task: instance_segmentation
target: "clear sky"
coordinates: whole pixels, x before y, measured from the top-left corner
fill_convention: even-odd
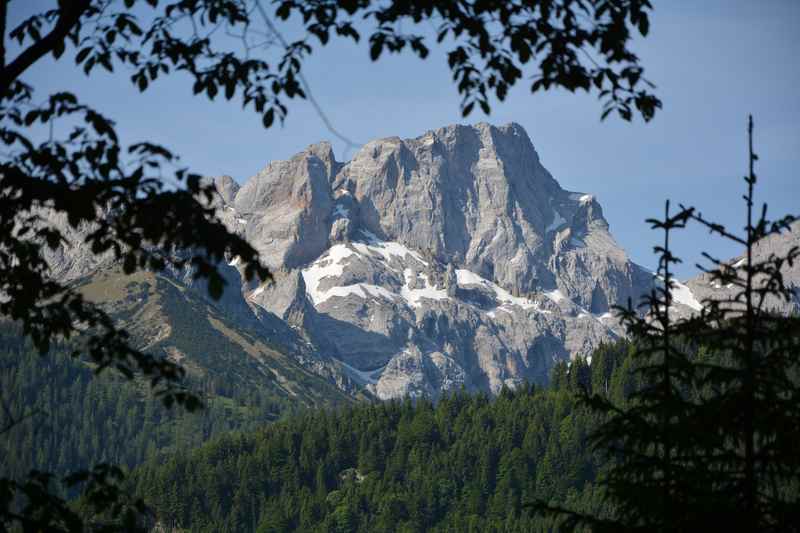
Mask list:
[[[466,121],[460,117],[458,93],[450,79],[443,50],[435,50],[424,62],[409,55],[384,57],[376,63],[369,61],[367,45],[338,42],[316,51],[303,69],[315,96],[337,128],[358,143],[385,136],[413,137],[451,123],[487,121],[498,124],[516,121],[527,130],[542,161],[564,188],[596,194],[617,240],[638,263],[653,268],[652,246],[659,237],[645,226],[644,219],[662,213],[665,199],[691,204],[733,228],[743,226],[742,177],[746,171],[746,114],[755,115],[760,199],[769,203],[772,214],[800,213],[800,4],[793,0],[655,0],[650,35],[635,44],[648,78],[655,82],[664,107],[651,123],[626,123],[614,117],[600,122],[600,104],[595,96],[561,92],[531,95],[527,86],[516,87],[504,103],[495,102],[490,117],[475,111]],[[234,103],[191,96],[191,84],[180,75],[161,81],[141,96],[124,75],[97,74],[88,79],[73,65],[74,50],[58,62],[43,62],[25,76],[43,99],[49,90],[70,90],[115,120],[126,141],[149,139],[175,150],[192,170],[207,175],[229,174],[242,183],[271,160],[286,158],[314,142],[331,140],[339,160],[349,157],[306,101],[292,102],[286,123],[264,131],[259,117]],[[677,251],[687,259],[678,274],[691,277],[701,248],[725,258],[739,251],[709,238],[706,232],[694,228],[678,238]],[[54,1],[19,0],[11,3],[10,24]]]

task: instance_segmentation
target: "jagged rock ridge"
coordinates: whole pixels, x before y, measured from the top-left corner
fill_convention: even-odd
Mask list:
[[[544,382],[554,362],[590,353],[595,347],[624,333],[610,311],[611,306],[637,300],[652,288],[653,274],[631,262],[612,237],[600,206],[592,195],[564,190],[542,165],[526,131],[514,123],[502,127],[481,124],[440,128],[413,139],[386,138],[366,143],[348,163],[337,162],[328,143],[315,144],[286,161],[273,162],[241,186],[228,175],[213,179],[219,194],[214,201],[219,216],[231,230],[246,237],[257,248],[275,274],[275,284],[244,285],[236,256],[221,266],[230,286],[220,301],[207,302],[232,321],[274,344],[301,366],[352,393],[355,382],[382,398],[439,394],[458,388],[496,392],[524,381]],[[43,216],[66,230],[67,243],[55,251],[45,250],[54,275],[63,280],[78,279],[115,266],[112,255],[94,256],[84,243],[81,230],[74,231],[48,211]],[[735,288],[714,286],[705,275],[676,286],[676,313],[683,317],[701,310],[704,298],[729,295]],[[756,250],[757,259],[786,251],[800,242],[800,222],[792,232],[765,240]],[[780,313],[800,312],[800,288],[791,302],[769,302]],[[196,286],[189,271],[163,273],[186,287]],[[786,267],[785,280],[800,287],[798,264]]]
[[[514,123],[502,127],[482,124],[441,128],[414,139],[387,138],[366,143],[346,164],[335,162],[329,143],[315,144],[289,160],[271,163],[237,190],[229,179],[220,179],[220,214],[231,229],[247,237],[277,273],[275,285],[244,288],[248,301],[278,316],[303,334],[319,353],[340,360],[352,377],[383,398],[407,395],[436,395],[459,386],[496,392],[504,385],[513,386],[523,380],[544,381],[553,362],[590,351],[600,343],[622,333],[609,311],[611,306],[639,296],[650,286],[651,274],[631,262],[611,236],[601,208],[593,196],[564,190],[541,164],[526,131]]]

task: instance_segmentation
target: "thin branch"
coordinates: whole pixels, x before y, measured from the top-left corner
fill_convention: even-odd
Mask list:
[[[7,8],[8,0],[0,0],[0,68],[5,68],[5,52],[6,54],[5,45],[7,17]]]
[[[744,246],[747,246],[747,241],[738,236],[727,231],[722,225],[711,222],[707,220],[700,214],[692,214],[691,218],[702,225],[706,226],[712,233],[716,233],[720,235]],[[684,207],[681,203],[681,208],[685,208]]]
[[[10,408],[4,398],[0,397],[0,401],[5,417],[8,421],[0,430],[0,435],[3,435],[24,421],[42,412],[41,409],[34,409],[25,414],[21,415],[19,418],[15,418]]]
[[[345,155],[351,149],[357,149],[360,145],[347,137],[336,129],[322,108],[314,97],[307,81],[302,72],[298,71],[298,77],[302,84],[307,99],[312,105],[320,118],[330,133],[345,143]],[[261,4],[259,0],[255,0],[255,5],[268,28],[278,39],[283,46],[288,49],[289,45],[277,28],[272,22]]]
[[[21,74],[45,55],[55,49],[58,44],[64,40],[90,6],[91,0],[76,0],[72,2],[59,2],[61,14],[52,31],[42,39],[34,43],[18,55],[11,63],[4,67],[0,73],[0,96],[6,95],[12,83],[18,79]]]

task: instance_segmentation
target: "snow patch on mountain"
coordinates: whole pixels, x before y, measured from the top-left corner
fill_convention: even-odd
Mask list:
[[[423,299],[438,300],[446,300],[448,297],[446,289],[438,289],[431,282],[428,276],[421,273],[416,274],[416,280],[414,280],[414,273],[412,269],[406,268],[404,272],[405,283],[401,289],[401,295],[410,306],[415,308],[421,307],[423,303]],[[421,281],[424,286],[421,289],[416,287]],[[410,288],[413,281],[415,283],[415,288]]]
[[[567,300],[566,296],[558,289],[554,289],[556,290],[548,291],[544,292],[545,296],[557,304],[561,303],[562,301]]]
[[[470,271],[462,269],[456,269],[457,281],[460,286],[478,285],[489,289],[494,295],[496,300],[500,302],[501,306],[506,305],[516,306],[526,310],[531,309],[541,310],[536,302],[525,298],[514,296],[503,288]]]
[[[580,204],[584,204],[589,203],[594,199],[593,195],[581,193],[570,193],[569,198],[574,201],[578,201]]]
[[[320,283],[324,278],[340,276],[344,271],[345,266],[342,261],[356,253],[344,244],[338,244],[331,247],[325,255],[318,259],[309,267],[301,271],[306,287],[307,293],[315,305],[319,305],[329,298],[337,295],[342,296],[349,294],[364,294],[363,288],[354,286],[349,289],[341,287],[335,287],[327,291],[318,290]]]
[[[686,305],[696,311],[701,311],[703,307],[701,303],[697,300],[689,287],[679,282],[674,282],[672,294],[675,301],[682,304]]]
[[[375,234],[367,230],[360,230],[361,234],[366,238],[367,242],[366,244],[358,242],[351,243],[359,251],[366,254],[376,253],[382,256],[385,260],[390,261],[393,256],[403,259],[410,256],[427,267],[428,264],[420,254],[397,242],[385,241],[380,240]]]

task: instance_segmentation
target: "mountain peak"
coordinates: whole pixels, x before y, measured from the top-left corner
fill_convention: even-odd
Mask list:
[[[342,361],[346,370],[382,397],[410,394],[433,394],[460,385],[493,391],[524,379],[543,381],[552,362],[589,349],[620,333],[608,312],[611,305],[637,297],[649,280],[614,242],[597,201],[590,194],[566,192],[543,166],[525,130],[515,122],[501,126],[480,124],[443,126],[411,139],[388,137],[365,143],[347,163],[337,163],[327,142],[313,145],[286,161],[273,162],[251,179],[237,193],[233,210],[244,223],[240,229],[277,271],[286,272],[287,286],[260,287],[249,294],[250,302],[294,323],[317,349]]]

